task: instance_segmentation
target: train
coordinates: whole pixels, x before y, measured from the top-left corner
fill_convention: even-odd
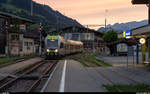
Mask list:
[[[121,43],[117,45],[117,52],[118,56],[127,56],[128,48],[127,44],[125,43]]]
[[[76,53],[79,53],[83,51],[83,42],[79,41],[69,40],[65,39],[63,36],[57,35],[47,35],[45,39],[45,49],[44,54],[45,52],[45,58],[48,59],[56,59],[61,57],[64,56]]]

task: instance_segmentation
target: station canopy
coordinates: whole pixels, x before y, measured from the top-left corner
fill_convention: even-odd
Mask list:
[[[132,4],[149,4],[149,0],[132,0]]]

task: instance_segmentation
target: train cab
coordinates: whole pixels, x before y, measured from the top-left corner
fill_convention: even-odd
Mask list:
[[[53,58],[58,56],[59,54],[59,36],[47,36],[45,40],[45,51],[46,57],[50,57]]]

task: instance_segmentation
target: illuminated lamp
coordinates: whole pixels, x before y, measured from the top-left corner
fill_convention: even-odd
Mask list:
[[[144,44],[146,42],[145,38],[142,38],[138,41],[142,44]]]

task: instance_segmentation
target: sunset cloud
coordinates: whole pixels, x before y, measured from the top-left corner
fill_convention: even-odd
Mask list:
[[[72,18],[77,20],[82,24],[103,24],[106,15],[105,10],[107,9],[108,11],[107,16],[109,24],[112,24],[118,22],[126,22],[131,21],[142,20],[147,19],[147,11],[148,11],[146,6],[142,5],[133,5],[131,4],[131,0],[34,0],[34,1],[51,6],[54,10],[58,10],[59,11],[67,16],[72,17]]]

